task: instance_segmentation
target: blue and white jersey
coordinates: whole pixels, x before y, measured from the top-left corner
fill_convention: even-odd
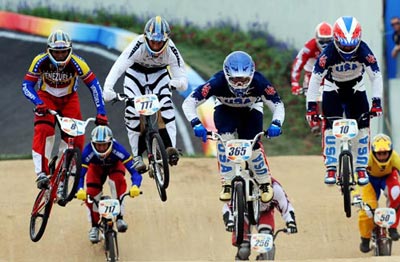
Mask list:
[[[382,98],[383,86],[382,77],[376,58],[366,43],[362,41],[361,42],[352,59],[348,61],[343,59],[337,50],[333,42],[326,47],[317,59],[313,69],[307,94],[307,102],[313,102],[317,101],[320,94],[319,90],[321,81],[324,77],[324,82],[323,91],[331,91],[338,90],[342,84],[354,82],[353,89],[359,91],[365,91],[365,87],[363,79],[364,72],[366,71],[372,83],[372,93],[373,97]]]
[[[223,104],[232,107],[246,107],[253,108],[263,113],[263,103],[267,105],[273,114],[273,120],[278,120],[283,124],[285,113],[284,105],[276,90],[268,80],[260,73],[256,71],[246,94],[242,97],[236,97],[230,90],[228,83],[222,70],[213,76],[204,84],[194,89],[190,95],[185,100],[182,105],[182,108],[188,121],[194,120],[197,116],[196,108],[203,103],[209,98],[214,97],[216,98],[216,106]]]
[[[91,143],[88,143],[83,150],[82,155],[82,164],[81,175],[80,179],[79,188],[83,188],[84,178],[87,172],[89,165],[92,164],[102,166],[105,170],[114,166],[118,161],[122,162],[131,175],[132,185],[136,185],[140,188],[142,177],[136,170],[133,166],[132,156],[119,142],[114,139],[112,145],[112,150],[110,154],[104,159],[100,159],[93,150]]]

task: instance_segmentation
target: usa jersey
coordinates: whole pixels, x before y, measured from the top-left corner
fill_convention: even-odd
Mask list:
[[[380,98],[382,97],[383,86],[382,77],[376,58],[365,42],[361,41],[361,42],[352,59],[349,62],[343,59],[337,50],[333,42],[328,45],[317,59],[314,66],[307,95],[307,101],[317,101],[320,94],[319,91],[319,87],[322,79],[325,77],[324,87],[323,91],[333,91],[339,89],[341,84],[347,82],[354,81],[353,89],[360,91],[365,91],[365,86],[363,80],[363,76],[364,72],[367,72],[372,84],[373,97]]]
[[[246,94],[242,97],[237,97],[231,92],[223,71],[222,70],[213,76],[204,84],[198,87],[187,97],[182,105],[183,110],[187,119],[191,121],[198,117],[197,116],[196,108],[210,97],[216,97],[216,106],[223,104],[232,107],[251,107],[262,112],[263,110],[263,103],[269,107],[273,114],[273,119],[278,120],[283,123],[285,114],[284,105],[276,90],[268,80],[260,73],[256,71]]]
[[[61,70],[54,66],[47,53],[41,53],[34,58],[24,78],[22,87],[24,95],[33,103],[36,105],[43,103],[35,90],[35,85],[38,84],[38,89],[57,97],[62,97],[77,91],[78,85],[78,77],[81,78],[91,91],[92,97],[97,109],[97,113],[105,115],[105,111],[101,88],[95,74],[91,70],[85,61],[79,56],[73,53],[67,65]]]
[[[81,176],[79,186],[79,188],[83,188],[84,178],[87,172],[90,163],[91,164],[98,165],[103,167],[105,171],[109,168],[113,167],[118,161],[122,162],[131,175],[132,185],[136,185],[140,188],[142,177],[136,170],[133,166],[132,156],[126,150],[119,142],[114,139],[112,145],[112,150],[108,157],[102,160],[95,153],[92,148],[91,143],[87,144],[83,150],[82,155],[82,165]]]

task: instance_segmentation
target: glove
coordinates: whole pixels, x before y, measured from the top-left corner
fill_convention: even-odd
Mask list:
[[[315,127],[320,125],[320,121],[318,118],[318,107],[316,102],[308,102],[308,104],[306,116],[307,121],[311,129],[314,129]]]
[[[80,188],[76,194],[76,198],[79,200],[85,201],[87,197],[87,195],[86,191],[82,188]]]
[[[377,117],[381,116],[383,112],[382,113],[381,100],[380,98],[372,98],[372,106],[370,111],[373,116],[377,116]]]
[[[267,137],[276,137],[280,135],[281,133],[281,124],[279,120],[273,120],[270,125],[266,132],[265,132]]]
[[[286,232],[289,234],[293,234],[298,232],[297,227],[295,221],[289,221],[291,222],[287,222],[286,225]]]
[[[101,114],[97,114],[95,122],[96,125],[108,125],[108,119],[106,115]]]
[[[181,83],[180,81],[175,79],[171,79],[168,85],[169,85],[170,89],[173,90],[178,90],[182,89],[179,87],[181,87]]]
[[[201,123],[199,124],[198,124],[193,127],[194,133],[196,137],[201,137],[203,142],[206,142],[207,140],[207,130]]]
[[[111,101],[115,99],[117,95],[116,96],[116,92],[107,90],[104,90],[103,94],[103,98],[105,102],[107,102]]]
[[[129,191],[130,197],[133,197],[131,198],[139,196],[141,192],[138,186],[137,185],[133,185],[130,189]]]
[[[48,109],[49,109],[46,104],[43,103],[41,104],[36,105],[35,109],[34,110],[35,114],[39,116],[43,116],[47,114],[48,113]]]
[[[302,89],[299,84],[300,83],[294,82],[291,83],[292,86],[291,91],[293,95],[297,95],[301,94]]]

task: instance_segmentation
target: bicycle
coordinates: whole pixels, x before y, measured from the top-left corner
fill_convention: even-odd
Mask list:
[[[224,140],[218,133],[208,131],[207,133],[208,139],[217,141],[218,140],[221,142],[225,149],[227,159],[228,159],[234,163],[234,177],[232,180],[231,185],[232,191],[231,206],[234,219],[234,227],[236,242],[238,246],[243,242],[244,236],[245,217],[247,217],[251,225],[256,225],[258,222],[260,214],[260,196],[259,185],[253,176],[253,174],[247,167],[242,169],[242,164],[246,162],[251,156],[254,145],[265,132],[264,131],[260,132],[251,140],[241,139]]]
[[[365,211],[368,217],[371,218],[373,217],[374,227],[372,231],[372,235],[371,239],[372,243],[372,248],[374,252],[374,256],[390,256],[392,249],[392,240],[389,236],[388,230],[396,221],[396,210],[393,208],[388,208],[388,207],[372,209],[368,204],[360,201],[360,202],[355,204]]]
[[[123,101],[128,105],[134,107],[140,115],[141,129],[144,138],[148,161],[148,168],[144,172],[148,171],[151,178],[154,178],[161,201],[166,201],[167,197],[166,190],[169,185],[169,175],[168,157],[164,143],[158,130],[159,128],[158,124],[161,118],[161,115],[159,111],[161,107],[157,95],[151,94],[148,86],[145,86],[147,94],[130,98],[127,95],[118,93],[114,102],[119,101]]]
[[[56,111],[48,109],[48,113],[54,115],[56,118],[61,130],[70,136],[68,139],[67,147],[63,152],[56,166],[57,155],[53,157],[49,164],[49,185],[45,188],[41,189],[34,202],[30,219],[30,237],[33,242],[39,241],[43,235],[47,225],[54,202],[57,202],[60,206],[64,206],[73,199],[79,182],[81,169],[81,152],[79,148],[75,147],[74,142],[74,137],[82,135],[85,133],[85,129],[89,122],[95,121],[95,118],[89,118],[85,121],[60,116]],[[62,184],[62,190],[59,190],[61,182]]]
[[[109,196],[102,196],[99,201],[93,198],[88,195],[88,202],[93,203],[98,207],[98,211],[100,215],[99,227],[101,235],[100,240],[104,238],[104,248],[106,259],[106,261],[114,262],[119,260],[119,251],[117,237],[117,231],[114,226],[116,223],[116,218],[120,213],[122,204],[125,197],[130,195],[126,193],[119,199],[114,199]],[[142,194],[142,192],[139,193]]]
[[[354,176],[353,157],[351,150],[351,140],[357,136],[358,132],[358,123],[371,117],[373,115],[369,112],[364,112],[357,120],[353,119],[349,119],[341,117],[326,117],[321,115],[316,117],[321,120],[327,119],[326,120],[331,122],[333,135],[340,141],[340,150],[338,162],[339,162],[339,169],[336,175],[336,185],[340,187],[341,192],[343,196],[344,210],[346,217],[351,217],[351,191],[353,191],[356,184],[357,184],[356,180]]]
[[[286,234],[287,230],[286,228],[282,228],[273,233],[272,232],[264,233],[251,234],[250,243],[251,250],[258,253],[260,255],[258,255],[256,260],[274,260],[275,258],[275,240],[280,232],[285,232]]]

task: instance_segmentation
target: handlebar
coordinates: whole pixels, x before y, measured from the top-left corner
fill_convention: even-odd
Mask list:
[[[52,115],[60,117],[64,117],[60,115],[57,111],[50,109],[48,109],[47,112]],[[89,122],[95,122],[96,119],[93,117],[89,117],[91,118],[86,118],[88,119],[84,120],[84,123],[85,127],[87,126]],[[79,121],[83,121],[83,120],[77,120]],[[78,119],[73,119],[75,120],[76,120]],[[74,118],[70,118],[72,119]]]
[[[99,201],[94,198],[88,194],[87,195],[87,202],[90,203],[94,203],[97,207],[99,202]],[[121,199],[117,198],[118,199],[120,204],[122,204],[124,199],[126,196],[130,196],[129,192],[127,192],[122,195]],[[141,192],[140,190],[140,194],[143,194],[142,190]],[[133,198],[135,197],[130,197]]]
[[[220,141],[224,144],[229,140],[224,140],[221,135],[215,132],[211,131],[207,131],[207,137],[209,140],[213,140],[215,141],[219,140]],[[256,135],[253,139],[246,139],[251,142],[252,148],[261,136],[266,134],[266,132],[264,131],[262,131],[257,134]],[[267,138],[269,138],[268,136]]]
[[[315,117],[318,120],[323,120],[325,119],[329,121],[329,122],[333,122],[335,120],[343,119],[346,117],[340,116],[332,116],[328,117],[320,114]],[[368,120],[366,119],[371,118],[375,116],[375,114],[369,111],[367,112],[362,113],[358,119],[356,119],[357,123],[359,123],[361,121]]]
[[[287,228],[283,228],[278,230],[274,233],[273,237],[274,241],[280,232],[287,233]]]

